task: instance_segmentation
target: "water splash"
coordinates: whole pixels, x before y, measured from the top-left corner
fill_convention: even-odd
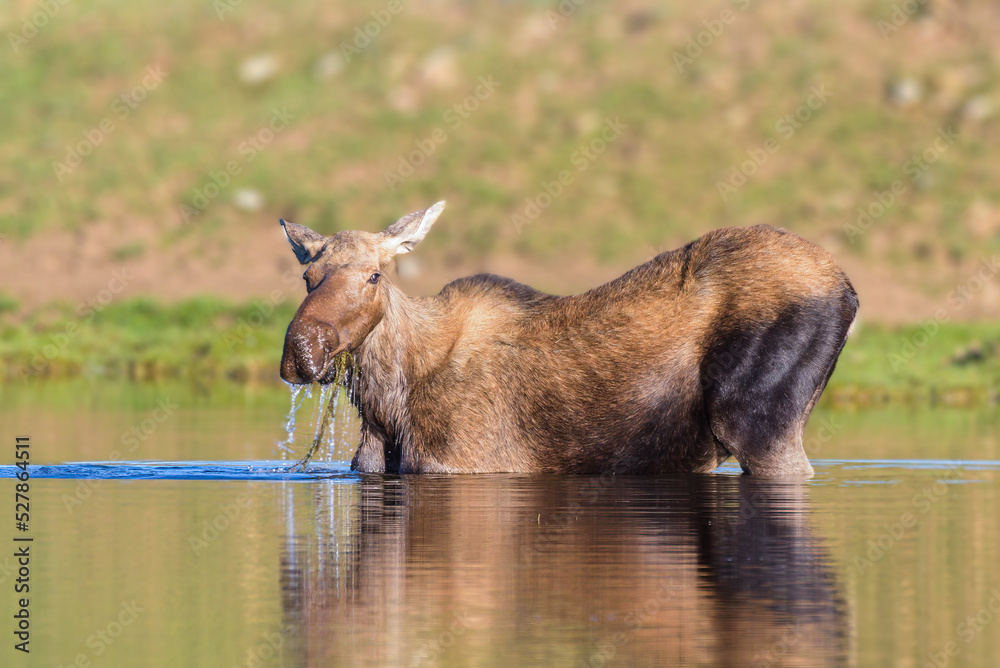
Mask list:
[[[333,381],[327,384],[320,384],[319,396],[312,413],[312,422],[314,429],[312,443],[306,454],[289,470],[302,471],[315,454],[319,454],[321,460],[331,461],[337,453],[338,430],[337,428],[340,391],[345,389],[350,403],[356,393],[358,371],[356,362],[350,354],[339,355],[332,361],[334,374]],[[287,455],[294,453],[295,429],[295,414],[305,397],[312,398],[312,386],[305,387],[288,384],[292,395],[290,412],[286,422],[286,439],[278,444],[282,459],[287,459]],[[304,388],[305,396],[298,399]]]
[[[290,390],[291,396],[290,409],[284,425],[286,433],[286,439],[276,444],[282,459],[287,459],[287,455],[294,455],[294,446],[296,422],[296,413],[306,398],[311,398],[312,394],[312,386],[297,385],[286,382]]]
[[[330,383],[325,385],[320,385],[320,392],[319,399],[316,405],[316,411],[314,420],[315,426],[314,436],[312,442],[315,444],[323,437],[326,431],[331,417],[327,405],[331,398],[331,392],[336,392],[337,388]]]
[[[333,389],[333,394],[330,400],[331,404],[328,412],[331,417],[331,421],[326,431],[324,440],[319,453],[321,461],[333,461],[337,448],[337,438],[339,419],[338,409],[339,399],[342,393],[340,386],[331,386]]]

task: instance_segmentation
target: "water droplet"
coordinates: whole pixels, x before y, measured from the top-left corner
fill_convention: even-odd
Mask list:
[[[300,406],[307,396],[311,397],[311,387],[286,383],[290,390],[291,396],[290,409],[284,425],[286,433],[286,439],[277,443],[278,450],[282,459],[287,459],[286,455],[294,453],[294,444],[296,421],[296,413]]]

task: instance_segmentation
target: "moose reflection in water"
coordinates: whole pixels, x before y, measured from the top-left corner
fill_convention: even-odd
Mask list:
[[[851,654],[848,615],[825,549],[811,532],[807,493],[802,483],[727,476],[658,477],[390,476],[366,475],[358,484],[290,485],[286,494],[316,494],[313,504],[288,503],[282,561],[282,596],[288,640],[283,651],[295,665],[668,665],[843,665]],[[316,508],[316,517],[296,517],[293,509]]]

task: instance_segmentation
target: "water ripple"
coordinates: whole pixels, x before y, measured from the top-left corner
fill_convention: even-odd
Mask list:
[[[65,479],[104,479],[127,480],[150,479],[185,480],[275,480],[306,481],[331,478],[352,481],[359,479],[359,475],[351,472],[349,461],[326,462],[322,461],[311,463],[307,471],[294,473],[289,470],[290,462],[278,460],[256,461],[118,461],[72,462],[53,465],[35,465],[30,468],[32,478]],[[1000,461],[974,460],[814,460],[819,483],[828,475],[838,471],[852,471],[854,475],[862,471],[874,473],[887,470],[934,471],[1000,471]],[[14,478],[19,470],[13,466],[0,466],[0,478]],[[718,468],[718,473],[736,475],[741,472],[737,465],[729,463]],[[888,484],[891,480],[841,480],[848,484]]]
[[[277,460],[259,461],[146,461],[124,462],[105,461],[93,462],[75,462],[52,465],[33,465],[29,470],[32,478],[57,479],[95,479],[128,480],[154,479],[167,480],[253,480],[310,481],[318,479],[342,479],[346,482],[357,480],[360,476],[350,471],[350,462],[316,462],[311,464],[305,472],[289,472],[290,462]],[[20,470],[13,466],[0,466],[0,478],[13,478]]]

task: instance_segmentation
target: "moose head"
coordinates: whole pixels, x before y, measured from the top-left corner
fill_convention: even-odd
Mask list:
[[[308,265],[303,275],[308,293],[287,330],[281,365],[281,377],[288,383],[299,384],[332,382],[334,360],[340,353],[355,351],[385,315],[385,282],[382,278],[383,269],[397,254],[409,252],[423,239],[444,208],[445,202],[441,201],[429,208],[406,215],[379,234],[357,231],[342,231],[328,238],[304,226],[280,220],[294,254],[301,264]]]

